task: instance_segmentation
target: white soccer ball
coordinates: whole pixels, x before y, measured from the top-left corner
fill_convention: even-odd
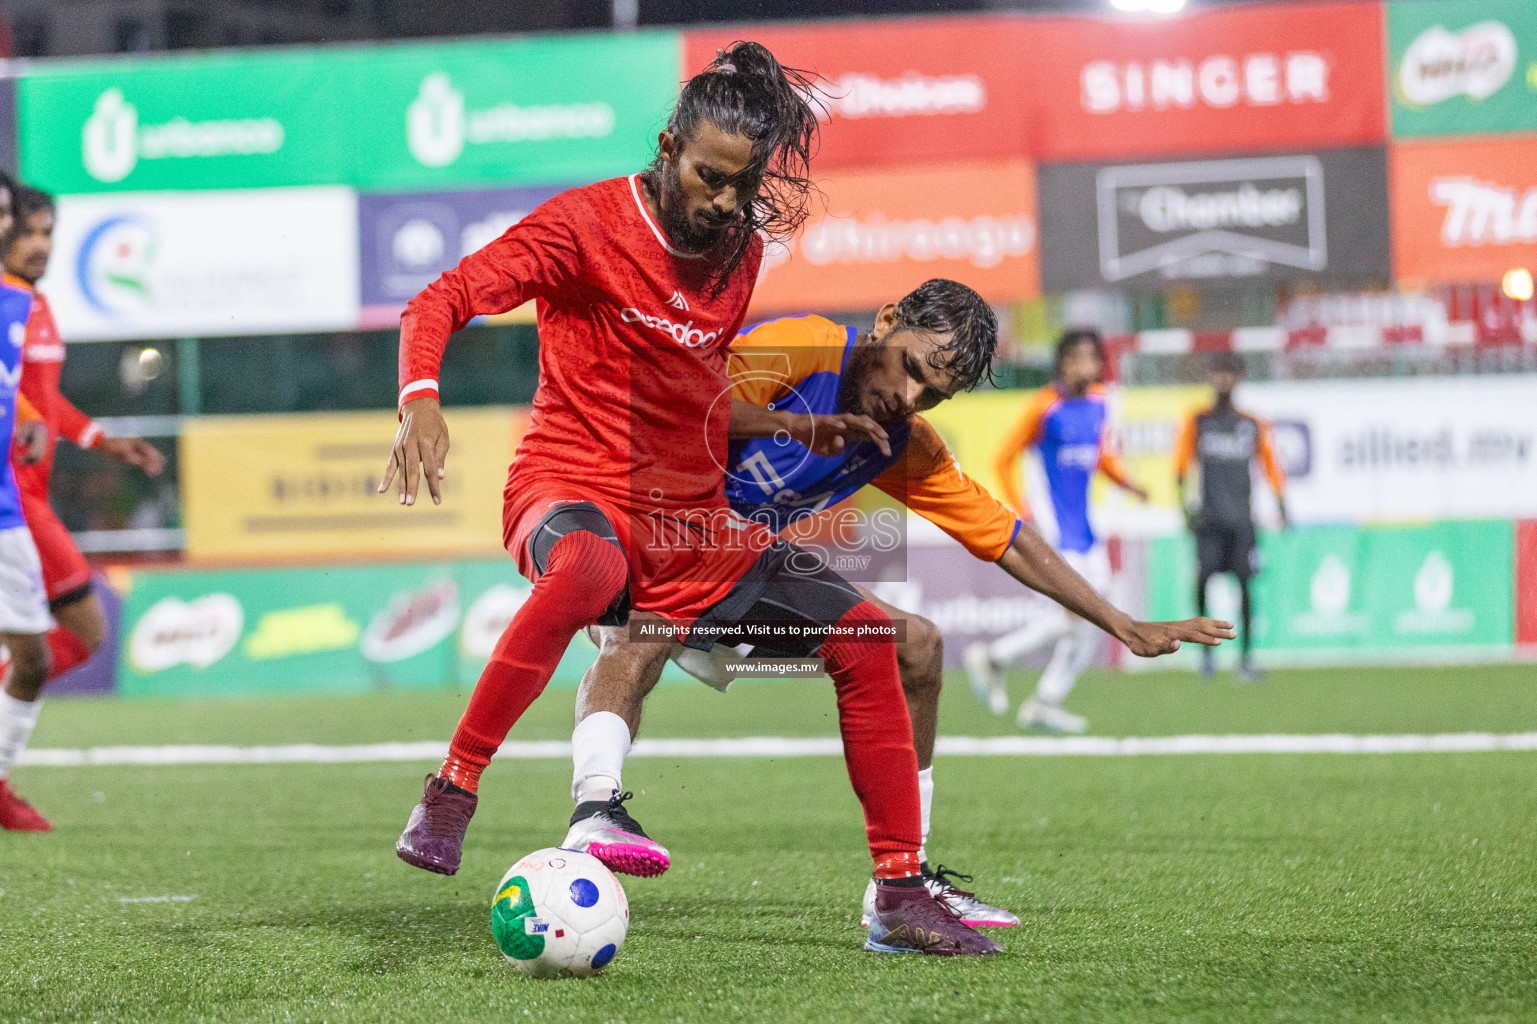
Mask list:
[[[506,959],[523,972],[537,978],[593,976],[613,960],[624,943],[629,921],[628,899],[618,879],[597,859],[585,853],[548,847],[524,856],[507,871],[496,891],[491,912],[491,926],[494,939]]]

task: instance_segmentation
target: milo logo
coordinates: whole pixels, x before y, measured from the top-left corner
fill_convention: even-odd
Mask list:
[[[1515,70],[1518,54],[1516,41],[1510,29],[1502,22],[1491,20],[1476,23],[1454,33],[1439,25],[1426,30],[1411,43],[1404,53],[1398,69],[1397,84],[1401,98],[1410,106],[1429,106],[1463,94],[1473,101],[1486,99],[1503,87]]]

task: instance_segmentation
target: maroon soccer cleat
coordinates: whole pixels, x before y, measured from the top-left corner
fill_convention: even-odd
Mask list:
[[[52,824],[39,813],[26,801],[17,795],[10,787],[8,779],[0,779],[0,827],[7,831],[40,832],[52,831]]]
[[[460,866],[463,838],[477,804],[477,797],[433,774],[426,776],[423,800],[413,809],[406,828],[396,843],[397,856],[409,864],[430,871],[446,875],[454,875]]]
[[[917,953],[940,956],[989,955],[1001,952],[1001,947],[990,938],[973,929],[933,896],[925,886],[902,887],[877,882],[874,915],[865,945],[866,950],[890,953]]]

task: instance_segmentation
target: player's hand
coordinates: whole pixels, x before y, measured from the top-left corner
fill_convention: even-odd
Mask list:
[[[16,457],[17,462],[22,465],[32,465],[37,463],[46,455],[49,436],[46,426],[42,421],[34,420],[17,424],[14,433],[14,445],[17,450]]]
[[[118,461],[138,467],[150,476],[157,476],[164,470],[165,458],[160,451],[143,438],[133,437],[103,437],[96,446],[103,454]]]
[[[790,429],[791,438],[807,446],[814,454],[821,456],[839,455],[850,441],[866,440],[873,441],[885,456],[890,456],[891,451],[888,434],[883,427],[869,416],[854,414],[834,414],[828,415],[807,414],[795,417],[795,426]]]
[[[448,431],[437,398],[423,397],[408,402],[403,406],[401,422],[378,493],[385,493],[398,474],[400,479],[399,502],[405,505],[414,505],[420,481],[424,475],[434,503],[441,504],[441,482],[446,472],[446,458],[450,445]]]
[[[1213,647],[1236,636],[1233,623],[1202,617],[1172,622],[1133,622],[1121,640],[1136,656],[1149,658],[1176,652],[1183,642],[1191,642]]]

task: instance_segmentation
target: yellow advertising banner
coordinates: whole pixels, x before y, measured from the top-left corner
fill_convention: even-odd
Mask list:
[[[396,492],[377,494],[398,425],[392,412],[331,413],[197,418],[188,422],[179,443],[188,556],[195,559],[232,561],[463,554],[501,551],[502,494],[513,452],[527,424],[527,410],[520,408],[449,409],[446,414],[451,440],[442,505],[433,505],[424,483],[413,508],[401,507]]]
[[[1161,386],[1118,389],[1112,392],[1111,426],[1118,439],[1128,474],[1149,492],[1153,509],[1175,509],[1177,505],[1172,467],[1172,450],[1179,422],[1186,413],[1210,401],[1210,389],[1200,386]],[[1031,392],[1024,390],[967,393],[923,414],[935,425],[965,472],[996,496],[1004,493],[994,467],[1001,440],[1021,414]],[[1130,501],[1102,476],[1096,478],[1093,495],[1095,501],[1118,505]],[[1034,507],[1047,500],[1026,475],[1025,495]]]

